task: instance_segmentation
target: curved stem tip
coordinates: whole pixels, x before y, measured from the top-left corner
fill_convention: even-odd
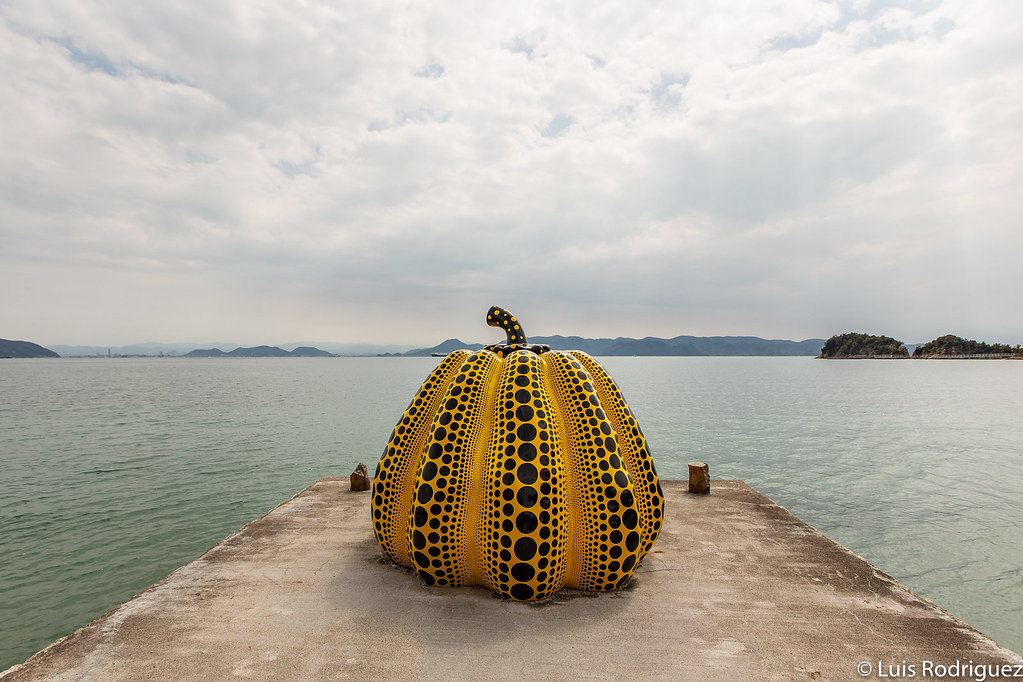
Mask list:
[[[500,327],[506,332],[507,338],[507,345],[527,345],[527,340],[523,330],[520,324],[512,314],[506,310],[498,306],[492,306],[488,312],[487,317],[487,323],[489,326]]]

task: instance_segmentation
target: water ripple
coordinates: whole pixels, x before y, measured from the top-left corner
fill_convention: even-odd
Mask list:
[[[193,361],[169,359],[24,361],[0,363],[5,400],[0,408],[0,557],[0,670],[117,605],[322,476],[350,473],[360,460],[372,468],[394,423],[436,359],[345,359]],[[1023,410],[1023,362],[830,362],[799,358],[603,358],[643,425],[660,474],[666,478],[687,479],[689,460],[708,461],[714,478],[741,478],[827,534],[1010,648],[1023,651],[1023,549],[1015,520],[1023,516],[1023,439],[1017,417]]]

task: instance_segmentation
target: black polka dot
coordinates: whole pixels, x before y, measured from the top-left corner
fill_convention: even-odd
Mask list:
[[[517,500],[520,505],[527,508],[536,505],[538,498],[538,494],[535,488],[527,485],[520,488],[517,494]]]
[[[536,436],[537,432],[536,427],[530,423],[524,423],[519,425],[516,431],[517,436],[522,440],[527,441],[533,440]]]
[[[521,562],[513,565],[511,571],[512,577],[519,581],[524,582],[531,580],[535,574],[535,569],[530,563]]]
[[[433,488],[428,484],[424,483],[419,487],[417,497],[420,504],[426,504],[433,498]]]
[[[634,508],[628,508],[622,515],[623,522],[626,528],[631,529],[635,529],[638,522],[638,514]]]
[[[520,465],[517,471],[517,476],[519,481],[524,484],[533,484],[537,479],[538,473],[536,467],[532,464],[527,462]]]
[[[510,592],[513,598],[519,600],[530,600],[534,595],[534,591],[532,587],[525,584],[519,583],[512,586]]]
[[[538,525],[537,515],[529,511],[523,511],[518,514],[515,521],[515,526],[520,533],[527,534],[532,533]]]
[[[517,453],[520,459],[527,462],[534,460],[537,454],[537,448],[531,443],[527,442],[519,445]]]
[[[530,561],[536,554],[537,550],[537,546],[534,540],[529,537],[523,537],[515,542],[514,549],[515,557],[522,561]]]

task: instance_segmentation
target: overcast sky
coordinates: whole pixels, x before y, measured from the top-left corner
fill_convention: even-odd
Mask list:
[[[483,322],[489,305],[504,305],[523,320],[526,333],[602,336],[750,335],[797,340],[853,331],[891,335],[910,344],[950,333],[992,342],[1023,343],[1023,2],[916,2],[824,1],[528,2],[260,1],[0,0],[0,337],[57,345],[230,340],[246,345],[312,341],[389,342],[431,345],[449,337],[489,342],[502,336]]]

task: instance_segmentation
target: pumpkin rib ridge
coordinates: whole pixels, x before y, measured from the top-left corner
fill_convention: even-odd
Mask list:
[[[493,459],[487,478],[484,506],[488,513],[486,534],[481,534],[481,546],[486,554],[484,573],[493,589],[504,597],[519,601],[543,599],[563,582],[566,549],[560,530],[566,511],[561,495],[563,477],[558,426],[551,418],[550,397],[544,390],[542,357],[528,350],[514,350],[504,359],[505,367],[495,400],[495,420],[491,451]]]
[[[427,440],[423,457],[415,481],[415,500],[410,510],[409,530],[407,535],[408,551],[416,570],[425,583],[443,586],[461,586],[467,584],[470,572],[468,550],[464,533],[465,519],[474,512],[469,502],[472,486],[472,469],[471,454],[480,436],[481,415],[486,414],[486,385],[478,377],[491,358],[475,354],[469,356],[460,366],[448,386],[433,423],[433,431]]]
[[[585,522],[579,511],[583,506],[579,480],[579,454],[576,447],[572,426],[568,419],[569,409],[567,405],[568,398],[565,383],[555,376],[559,369],[558,363],[572,360],[562,351],[552,351],[541,356],[545,366],[544,381],[552,398],[551,402],[553,407],[557,412],[555,422],[564,426],[568,432],[563,440],[565,446],[562,457],[565,472],[566,484],[563,489],[563,500],[566,510],[565,518],[569,525],[568,532],[569,541],[565,561],[565,574],[561,584],[556,586],[555,591],[563,587],[578,588],[585,547],[583,536]]]
[[[498,472],[499,452],[502,446],[499,419],[502,386],[505,382],[505,374],[509,371],[507,359],[495,353],[497,361],[494,386],[487,394],[487,411],[491,419],[490,433],[482,451],[483,457],[480,463],[479,506],[474,512],[478,515],[475,544],[477,548],[480,583],[494,592],[499,592],[499,585],[493,572],[491,543],[497,536],[491,527],[496,518],[492,501],[495,496],[495,476]]]
[[[618,436],[618,446],[627,472],[633,484],[639,516],[640,548],[637,559],[641,561],[658,536],[663,516],[663,497],[660,486],[644,435],[615,381],[592,357],[581,351],[571,352],[587,370],[593,379],[600,401],[611,424]]]
[[[577,453],[576,475],[579,492],[579,506],[575,511],[585,543],[580,549],[578,582],[569,586],[592,591],[608,591],[629,579],[639,558],[636,554],[641,537],[629,523],[638,520],[635,490],[620,456],[616,431],[601,402],[592,374],[573,355],[567,355],[562,370],[564,388],[572,394],[566,404],[566,423],[569,429],[567,441]]]
[[[441,409],[442,404],[450,389],[453,379],[457,375],[469,352],[464,350],[457,350],[448,355],[445,360],[451,359],[452,363],[438,379],[438,388],[427,414],[434,416],[417,428],[409,452],[408,468],[404,470],[402,479],[403,504],[409,511],[404,520],[404,525],[396,542],[397,547],[405,549],[404,562],[398,561],[409,568],[414,568],[408,541],[412,525],[412,510],[415,506],[412,502],[416,493],[418,476]]]
[[[409,515],[415,484],[415,478],[421,463],[434,419],[451,381],[470,352],[460,349],[449,355],[428,375],[404,412],[385,447],[374,478],[374,494],[371,505],[371,512],[379,544],[390,559],[407,568],[413,568],[408,553],[407,538],[410,520]]]
[[[483,579],[483,572],[479,538],[480,532],[480,525],[485,515],[483,507],[483,494],[486,474],[489,469],[491,448],[495,420],[494,409],[496,409],[495,394],[502,375],[503,363],[490,351],[481,351],[478,355],[490,358],[485,385],[482,391],[480,432],[470,456],[468,486],[468,506],[461,531],[467,550],[467,571],[469,584],[480,584]]]

